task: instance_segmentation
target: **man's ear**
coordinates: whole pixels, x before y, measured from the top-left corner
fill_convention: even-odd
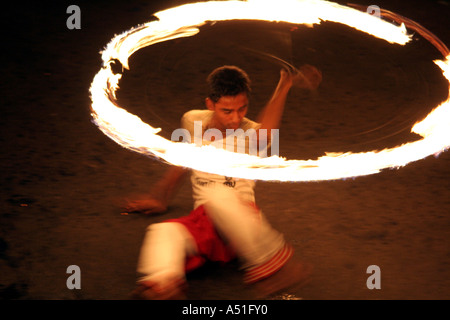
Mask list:
[[[213,101],[208,97],[205,100],[205,104],[208,110],[214,111],[215,110],[215,106]]]

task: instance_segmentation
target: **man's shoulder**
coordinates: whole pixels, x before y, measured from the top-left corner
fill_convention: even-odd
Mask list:
[[[183,114],[182,119],[183,121],[187,121],[191,122],[196,121],[208,119],[210,117],[211,117],[213,111],[208,110],[192,109],[194,110],[187,111],[187,112]]]
[[[181,119],[181,127],[188,130],[192,135],[194,132],[195,122],[201,121],[202,125],[203,128],[204,124],[209,123],[210,120],[212,116],[212,111],[208,110],[199,110],[195,109],[189,111],[184,114],[183,115]]]
[[[256,130],[260,128],[261,124],[254,121],[246,117],[242,118],[241,127],[243,130],[254,129]]]

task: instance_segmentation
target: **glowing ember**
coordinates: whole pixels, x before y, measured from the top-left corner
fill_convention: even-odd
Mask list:
[[[120,107],[115,102],[115,95],[121,75],[112,73],[112,65],[116,59],[128,70],[128,58],[139,49],[157,43],[181,37],[193,36],[199,32],[198,27],[209,21],[244,20],[280,21],[297,24],[320,24],[321,20],[342,23],[392,43],[404,45],[411,40],[403,23],[398,26],[358,10],[330,2],[317,0],[286,0],[278,1],[250,0],[246,1],[214,1],[189,4],[159,12],[155,16],[160,20],[150,22],[130,30],[116,37],[110,42],[102,53],[103,67],[95,77],[91,85],[92,113],[95,124],[109,137],[125,148],[181,166],[223,175],[259,180],[296,181],[312,181],[338,179],[378,173],[383,169],[400,167],[431,155],[436,155],[450,148],[450,100],[446,101],[436,108],[423,120],[413,125],[412,132],[420,135],[423,139],[393,148],[363,153],[328,153],[315,160],[289,160],[276,156],[264,158],[226,151],[209,146],[172,142],[156,134],[161,130],[152,127]],[[435,61],[450,84],[450,52],[441,43],[438,49],[444,54],[445,59]],[[429,35],[422,26],[419,33]],[[418,27],[409,20],[408,27]]]

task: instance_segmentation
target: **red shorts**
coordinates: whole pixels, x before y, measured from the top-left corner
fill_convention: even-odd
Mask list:
[[[206,212],[203,205],[191,211],[189,215],[178,218],[166,220],[165,222],[175,222],[180,223],[186,227],[193,237],[195,239],[198,251],[198,255],[190,257],[187,259],[185,268],[187,273],[203,265],[207,260],[217,262],[228,262],[236,258],[234,251],[226,244],[218,234]]]

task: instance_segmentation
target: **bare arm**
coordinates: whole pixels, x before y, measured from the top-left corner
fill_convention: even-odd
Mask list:
[[[161,213],[166,211],[170,202],[184,181],[189,170],[183,167],[171,166],[160,180],[153,187],[149,195],[143,197],[143,198],[130,201],[127,201],[124,208],[128,213],[132,212],[145,213],[143,214]]]
[[[175,194],[178,190],[184,180],[186,175],[189,170],[183,167],[171,166],[166,172],[159,182],[157,183],[153,189],[153,193],[155,197],[161,200],[164,204],[168,205]]]
[[[321,72],[311,65],[303,65],[299,70],[293,71],[288,71],[283,68],[280,72],[280,78],[276,88],[271,98],[256,120],[261,124],[261,129],[267,129],[267,133],[268,137],[271,137],[271,129],[279,129],[281,120],[286,102],[287,96],[292,86],[295,86],[304,89],[313,90],[318,87],[322,80],[322,76]]]
[[[268,136],[270,136],[270,130],[279,128],[281,119],[283,112],[288,93],[293,83],[293,75],[284,69],[280,71],[280,78],[276,88],[271,98],[259,115],[257,120],[261,125],[260,129],[268,129]]]

